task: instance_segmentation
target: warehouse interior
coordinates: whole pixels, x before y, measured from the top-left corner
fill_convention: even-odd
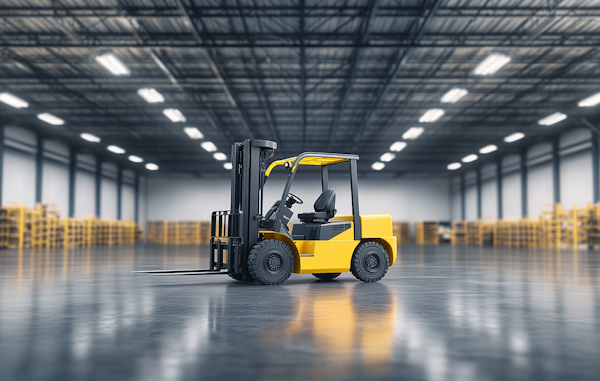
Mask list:
[[[191,0],[4,0],[0,8],[0,379],[13,380],[173,380],[212,379],[411,380],[598,379],[600,344],[600,6],[593,0],[327,0],[323,1]],[[310,271],[295,271],[308,263],[309,236],[298,238],[296,227],[312,223],[300,214],[324,212],[316,206],[328,189],[335,190],[335,203],[319,226],[346,220],[353,245],[347,258],[358,256],[364,242],[379,242],[389,264],[382,278],[362,282],[355,262],[348,261],[333,279],[312,276]],[[225,263],[220,257],[222,236],[214,211],[246,218],[246,232],[259,225],[252,239],[233,237],[234,217],[227,217],[228,242],[241,242],[246,258],[255,239],[266,241],[281,234],[295,256],[294,273],[277,285],[261,285],[261,274],[244,261],[237,279],[235,249],[228,245]],[[264,233],[270,205],[282,209],[290,193],[305,203],[288,206],[294,214],[284,229]],[[260,209],[252,215],[233,207],[236,188],[260,196]],[[236,157],[241,142],[247,147],[272,147],[266,165],[259,170],[255,160]],[[385,221],[372,236],[367,214]],[[259,188],[252,167],[269,179]],[[183,268],[182,273],[135,273]],[[332,258],[344,250],[326,249]]]

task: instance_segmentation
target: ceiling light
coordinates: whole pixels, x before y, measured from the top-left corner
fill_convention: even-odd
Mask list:
[[[158,165],[157,165],[153,163],[149,163],[144,167],[149,170],[154,171],[159,169]]]
[[[511,143],[519,140],[525,137],[526,136],[522,133],[519,132],[515,133],[514,133],[504,138],[504,141],[507,143]]]
[[[117,146],[111,145],[107,147],[108,150],[116,154],[123,154],[127,151]]]
[[[206,142],[201,143],[201,147],[207,151],[209,152],[213,152],[217,150],[217,148],[213,143],[209,141],[204,141]]]
[[[403,139],[408,140],[412,140],[416,139],[424,132],[424,128],[422,127],[411,127],[410,129],[405,132],[402,136]]]
[[[384,162],[389,162],[393,160],[396,156],[395,154],[391,153],[384,153],[380,158],[381,161]]]
[[[195,127],[186,127],[185,126],[184,131],[191,139],[203,139],[204,137],[204,135]]]
[[[460,168],[461,168],[462,165],[460,163],[456,162],[448,165],[447,168],[449,170],[456,170]]]
[[[95,59],[112,73],[115,75],[129,75],[130,73],[129,69],[115,56],[111,53],[107,53],[96,57]]]
[[[26,108],[30,105],[25,101],[9,93],[5,92],[4,93],[0,93],[0,101],[15,108]]]
[[[178,110],[176,109],[165,109],[164,111],[163,109],[163,114],[169,118],[172,122],[185,122],[186,120],[185,116]]]
[[[431,109],[424,113],[421,117],[420,116],[419,122],[424,123],[428,123],[433,122],[440,118],[440,117],[444,115],[445,111],[441,109]]]
[[[377,171],[382,170],[385,166],[385,164],[381,162],[376,162],[372,165],[372,169]]]
[[[128,157],[129,160],[135,163],[140,163],[144,161],[142,158],[132,155]]]
[[[559,112],[558,112],[549,116],[538,121],[538,124],[547,126],[555,124],[567,118],[567,115]]]
[[[228,158],[226,154],[219,152],[217,152],[213,154],[213,157],[217,160],[222,161],[227,159]]]
[[[496,151],[498,147],[495,145],[489,145],[480,149],[479,152],[482,154],[487,154]]]
[[[591,96],[580,101],[578,104],[579,107],[592,107],[597,105],[600,104],[600,93],[598,93]]]
[[[441,99],[442,104],[443,103],[455,103],[463,97],[468,94],[468,90],[459,88],[454,88],[446,93]]]
[[[223,165],[225,169],[231,170],[232,168],[232,163],[228,162],[229,163],[226,163]]]
[[[87,133],[83,133],[79,135],[81,138],[87,141],[95,143],[99,143],[101,140],[100,138],[94,135]]]
[[[51,114],[47,113],[42,113],[37,115],[37,117],[41,120],[53,125],[63,125],[64,121],[61,119]]]
[[[511,58],[502,54],[494,53],[489,56],[476,68],[474,73],[477,75],[487,75],[495,73],[497,71],[511,60]]]
[[[391,151],[399,152],[403,150],[406,147],[407,143],[397,141],[399,142],[395,142],[390,148]]]
[[[139,89],[137,93],[145,100],[149,103],[160,103],[164,102],[164,97],[158,91],[153,88],[141,88],[143,89]]]
[[[478,156],[474,154],[472,154],[463,158],[461,161],[465,163],[469,163],[474,161],[478,159]]]

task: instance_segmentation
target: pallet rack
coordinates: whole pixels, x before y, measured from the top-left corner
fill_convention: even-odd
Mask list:
[[[186,221],[148,221],[147,226],[147,231],[146,240],[150,243],[178,245],[193,245],[208,244],[210,240],[210,222],[199,221],[195,220],[188,220]]]
[[[393,222],[393,234],[397,239],[398,244],[409,244],[410,242],[410,224],[407,222],[399,221],[395,221],[397,222]]]
[[[431,244],[438,245],[440,240],[439,237],[439,221],[418,221],[415,226],[416,227],[415,232],[416,244]]]

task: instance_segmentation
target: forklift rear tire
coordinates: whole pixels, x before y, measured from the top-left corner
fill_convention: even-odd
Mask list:
[[[313,273],[312,275],[322,281],[330,281],[336,278],[342,274],[340,273]]]
[[[290,276],[294,269],[294,257],[291,249],[285,242],[274,239],[269,239],[257,243],[250,252],[248,259],[248,269],[253,278],[258,282],[267,285],[277,285],[286,281]]]
[[[381,244],[373,241],[367,241],[358,245],[353,254],[351,264],[351,273],[358,279],[365,282],[375,282],[381,280],[386,274],[389,267],[389,257],[387,252]]]

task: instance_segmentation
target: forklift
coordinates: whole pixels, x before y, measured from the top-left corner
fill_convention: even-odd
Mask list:
[[[385,214],[359,215],[357,165],[358,155],[305,152],[295,157],[274,161],[267,165],[277,148],[277,143],[272,141],[247,139],[232,146],[231,209],[212,212],[209,262],[209,268],[202,270],[163,270],[139,271],[156,275],[209,275],[226,274],[237,281],[253,281],[267,285],[278,285],[286,281],[293,272],[299,274],[312,274],[320,280],[327,281],[349,271],[358,279],[365,282],[375,282],[382,279],[397,258],[397,244],[392,232],[392,216]],[[320,166],[322,193],[314,203],[314,211],[297,214],[300,222],[289,227],[293,214],[292,206],[303,204],[303,200],[290,192],[296,173],[301,166]],[[338,215],[335,208],[336,192],[329,187],[329,167],[346,165],[350,174],[352,215]],[[289,173],[281,197],[263,215],[263,189],[273,170],[281,165]]]

